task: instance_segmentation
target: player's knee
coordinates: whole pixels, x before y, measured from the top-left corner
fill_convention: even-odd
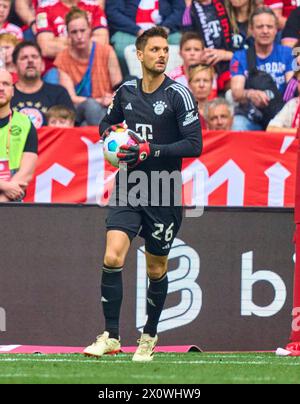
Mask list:
[[[116,252],[108,252],[110,253],[106,253],[104,259],[104,263],[105,265],[110,267],[111,268],[118,268],[123,266],[124,264],[124,259],[123,255],[119,254]]]
[[[166,265],[148,265],[147,272],[148,277],[152,280],[157,280],[163,277],[164,275],[167,271],[167,269]]]

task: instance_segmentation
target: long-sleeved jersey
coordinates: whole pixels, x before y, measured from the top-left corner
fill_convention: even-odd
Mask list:
[[[117,91],[105,117],[100,124],[99,130],[101,135],[108,126],[126,121],[128,128],[142,135],[151,145],[152,156],[137,166],[136,169],[144,171],[148,174],[152,171],[165,171],[172,172],[176,170],[181,171],[182,157],[197,157],[201,154],[202,146],[202,136],[197,107],[195,100],[191,92],[184,86],[172,80],[166,76],[160,87],[152,93],[145,93],[142,89],[142,80],[135,79],[124,83]]]
[[[182,186],[181,172],[182,157],[198,157],[202,149],[202,136],[197,107],[195,100],[187,88],[166,77],[160,87],[152,93],[145,93],[142,89],[142,81],[137,79],[126,82],[118,89],[106,116],[100,124],[100,133],[113,124],[121,123],[125,120],[128,128],[138,133],[151,144],[151,156],[129,171],[134,172],[134,176],[128,175],[126,179],[125,194],[130,193],[124,196],[124,183],[119,172],[116,178],[116,199],[120,201],[126,198],[134,189],[137,182],[138,194],[134,193],[133,201],[152,206],[168,206],[181,205],[181,192]],[[137,179],[135,175],[141,178],[141,173],[144,179]]]

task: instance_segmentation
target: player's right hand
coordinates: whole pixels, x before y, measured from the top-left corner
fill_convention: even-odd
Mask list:
[[[121,145],[119,151],[117,155],[119,157],[120,161],[126,163],[129,168],[132,168],[148,158],[151,154],[151,150],[150,145],[141,135],[130,130],[128,132],[129,136],[133,139],[136,144],[132,145]]]
[[[123,131],[127,129],[127,125],[124,122],[109,126],[102,134],[101,137],[101,141],[104,141],[107,136],[112,132],[114,132]]]

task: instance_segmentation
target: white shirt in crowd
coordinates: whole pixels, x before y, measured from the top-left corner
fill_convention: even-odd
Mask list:
[[[285,105],[273,119],[269,122],[268,126],[286,128],[292,128],[293,121],[300,101],[300,97],[296,97],[287,102]]]

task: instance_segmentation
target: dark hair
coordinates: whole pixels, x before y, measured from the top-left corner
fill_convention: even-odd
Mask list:
[[[89,26],[90,24],[87,12],[77,7],[73,6],[70,10],[66,15],[65,18],[65,22],[68,30],[68,26],[70,22],[74,20],[80,18],[84,18],[87,22]]]
[[[275,20],[277,27],[279,26],[279,22],[277,17],[273,10],[270,8],[266,6],[263,6],[256,8],[251,15],[249,21],[251,26],[253,26],[254,20],[254,18],[258,16],[263,14],[267,14],[273,16]]]
[[[149,39],[150,38],[157,37],[161,37],[167,40],[168,39],[168,35],[165,29],[161,27],[154,27],[147,30],[141,35],[136,39],[136,43],[135,44],[137,49],[140,50],[144,50],[145,46],[146,46]]]
[[[204,47],[203,41],[200,36],[197,32],[190,31],[188,32],[183,33],[180,42],[180,50],[181,50],[187,41],[192,40],[196,40],[200,42],[201,42],[203,49]]]
[[[16,45],[16,46],[13,52],[12,57],[13,63],[16,64],[17,62],[18,57],[21,50],[26,47],[31,47],[35,48],[38,52],[41,58],[43,57],[41,48],[40,47],[37,43],[30,41],[23,41]]]

